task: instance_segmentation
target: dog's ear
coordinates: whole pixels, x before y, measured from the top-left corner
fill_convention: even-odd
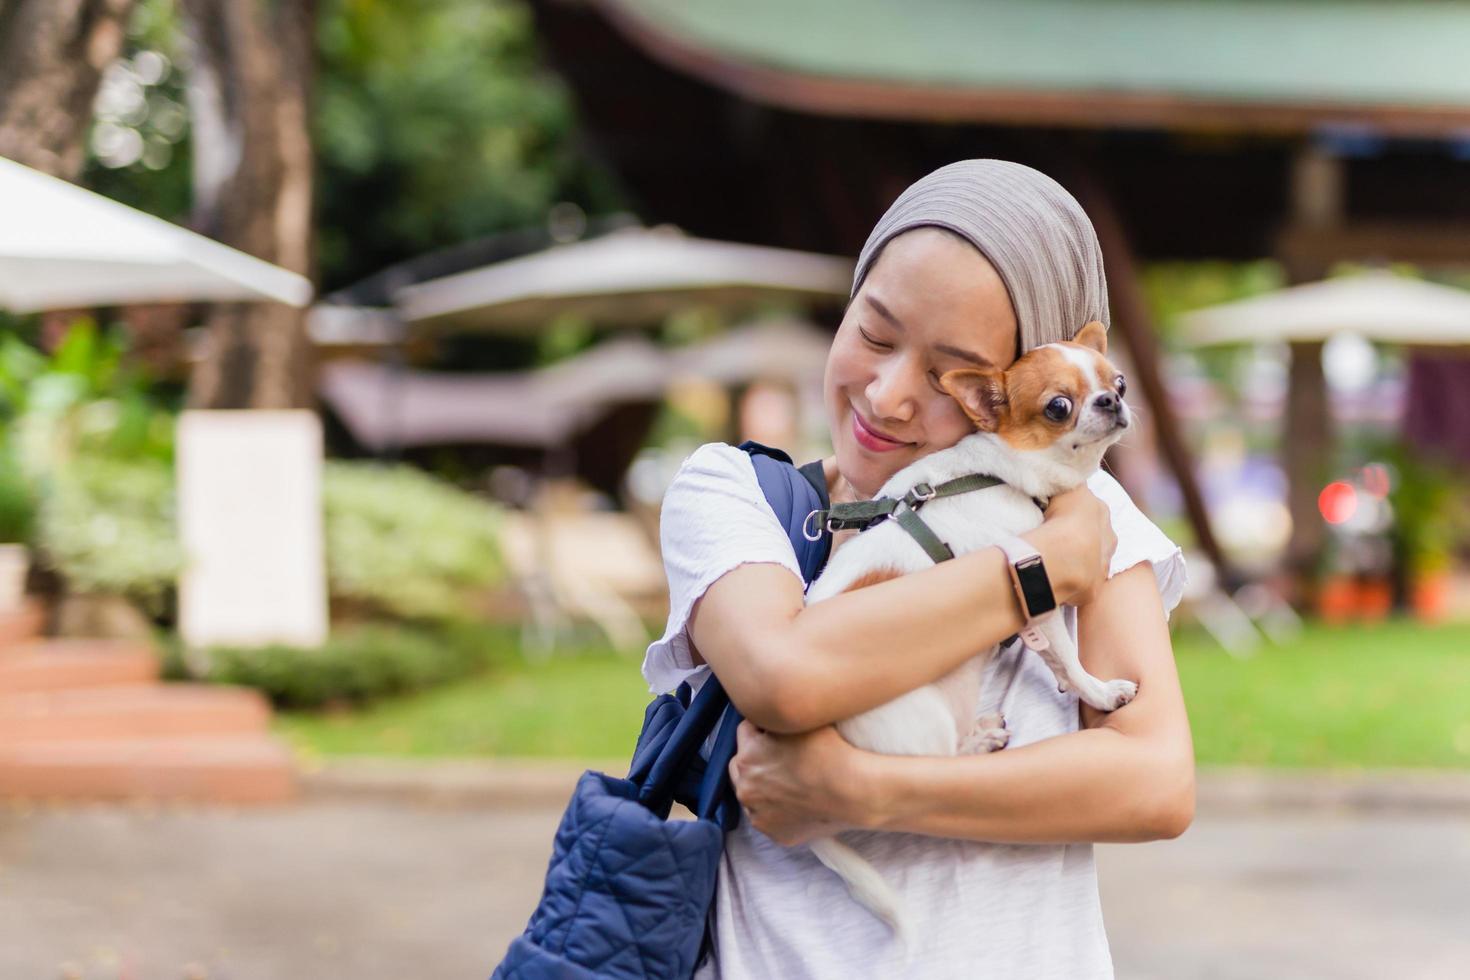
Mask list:
[[[958,403],[964,412],[980,430],[992,432],[997,430],[1008,403],[1003,373],[995,370],[967,369],[958,369],[947,372],[940,379],[940,384]]]
[[[1100,321],[1091,321],[1084,326],[1073,339],[1073,343],[1093,350],[1097,353],[1105,356],[1107,352],[1107,329]]]

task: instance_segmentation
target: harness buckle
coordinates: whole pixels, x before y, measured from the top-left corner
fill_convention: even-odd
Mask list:
[[[802,526],[802,534],[806,541],[813,542],[819,541],[823,532],[820,520],[821,510],[817,509],[810,512],[805,519]],[[813,518],[819,518],[815,532],[811,530],[813,526]],[[827,531],[831,531],[829,517]]]
[[[937,491],[933,486],[924,482],[915,485],[909,492],[907,496],[912,497],[914,503],[923,503],[933,499],[937,496]]]

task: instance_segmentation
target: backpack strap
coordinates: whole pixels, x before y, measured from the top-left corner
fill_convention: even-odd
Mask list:
[[[802,534],[802,526],[810,510],[827,507],[828,501],[820,461],[799,470],[785,452],[749,441],[739,447],[750,455],[762,492],[788,534],[806,585],[819,574],[830,552],[830,535],[819,541],[811,541]],[[690,730],[706,733],[718,714],[718,728],[705,769],[685,765],[689,778],[673,795],[695,800],[696,813],[718,821],[728,831],[739,822],[740,810],[727,774],[728,765],[736,750],[736,729],[742,718],[713,674],[706,681],[695,701],[700,704],[704,727]],[[652,767],[652,759],[641,759],[640,774],[647,776]],[[714,776],[709,775],[708,767],[714,767]],[[659,787],[665,795],[668,788]]]
[[[827,510],[829,502],[820,461],[814,461],[799,469],[783,451],[748,440],[738,447],[749,454],[761,489],[768,503],[785,530],[795,552],[804,582],[809,585],[824,567],[830,552],[830,536],[825,535],[814,541],[803,533],[807,517],[813,510]]]

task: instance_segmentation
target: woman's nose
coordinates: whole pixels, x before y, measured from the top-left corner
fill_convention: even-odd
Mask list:
[[[876,374],[865,390],[865,395],[873,412],[878,418],[889,419],[905,422],[912,420],[915,409],[911,372],[899,364],[893,364]]]

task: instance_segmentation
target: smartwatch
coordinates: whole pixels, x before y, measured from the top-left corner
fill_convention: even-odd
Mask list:
[[[1050,646],[1038,627],[1039,622],[1056,611],[1057,603],[1040,554],[1020,537],[1006,536],[996,542],[1006,556],[1013,585],[1026,623],[1018,635],[1032,650],[1044,650]]]

